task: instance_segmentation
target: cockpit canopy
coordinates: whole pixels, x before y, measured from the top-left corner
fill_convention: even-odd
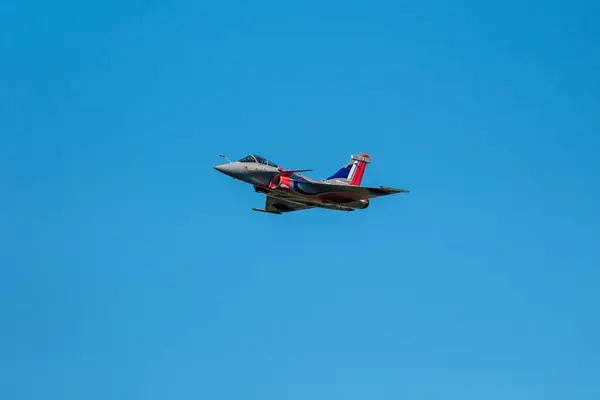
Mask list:
[[[273,167],[278,168],[278,165],[275,164],[258,155],[249,155],[239,160],[239,162],[244,163],[257,163],[270,166]]]

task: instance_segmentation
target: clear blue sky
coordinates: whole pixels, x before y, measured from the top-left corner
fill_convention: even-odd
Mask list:
[[[113,1],[97,3],[38,0],[2,3],[0,13],[0,399],[338,399],[583,400],[600,398],[600,211],[600,64],[598,6],[595,1],[410,2],[388,1],[177,1],[171,2]],[[363,184],[408,188],[412,193],[377,199],[367,211],[347,213],[312,210],[279,217],[250,211],[265,204],[262,195],[212,169],[222,151],[235,160],[254,152],[288,168],[312,168],[314,177],[327,177],[360,150],[372,156]]]

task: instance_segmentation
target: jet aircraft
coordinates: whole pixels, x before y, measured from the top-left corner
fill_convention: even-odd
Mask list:
[[[214,167],[217,171],[254,186],[255,191],[266,195],[266,204],[263,209],[253,208],[253,210],[273,214],[282,214],[290,212],[315,208],[321,208],[335,210],[350,211],[365,209],[369,206],[369,199],[399,193],[408,193],[408,190],[398,189],[383,186],[377,187],[370,187],[360,186],[367,166],[371,161],[369,156],[365,153],[351,156],[351,160],[327,179],[314,180],[299,173],[313,170],[301,170],[285,169],[274,163],[260,156],[253,154],[247,156],[235,162],[230,161],[225,155],[219,154],[229,162]]]

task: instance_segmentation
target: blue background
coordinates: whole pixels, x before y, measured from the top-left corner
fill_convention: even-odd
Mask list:
[[[2,3],[0,13],[0,398],[9,399],[600,399],[600,272],[600,161],[600,49],[599,5],[594,1],[410,2],[388,1],[274,1],[176,2],[128,1],[87,2],[38,0]],[[313,168],[312,177],[327,177],[361,150],[373,157],[362,184],[407,188],[412,193],[376,199],[368,210],[349,213],[313,210],[278,216],[250,211],[264,205],[264,196],[212,169],[222,151],[235,160],[254,152],[288,168]]]

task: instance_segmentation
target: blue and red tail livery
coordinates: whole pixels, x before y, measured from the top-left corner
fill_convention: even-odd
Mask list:
[[[370,157],[365,153],[359,153],[359,156],[351,156],[351,161],[346,164],[333,175],[326,179],[329,181],[335,181],[335,180],[347,183],[352,186],[360,186],[368,163],[370,163]]]
[[[285,169],[257,155],[249,155],[238,161],[216,166],[215,169],[234,178],[253,185],[256,191],[267,195],[266,205],[264,209],[253,209],[259,211],[276,214],[313,208],[322,208],[335,210],[352,211],[359,209],[366,209],[369,205],[369,199],[399,193],[408,193],[408,190],[390,188],[382,186],[378,187],[369,187],[361,186],[367,166],[371,161],[369,155],[365,153],[351,156],[351,160],[327,179],[315,180],[299,174],[307,170]]]

